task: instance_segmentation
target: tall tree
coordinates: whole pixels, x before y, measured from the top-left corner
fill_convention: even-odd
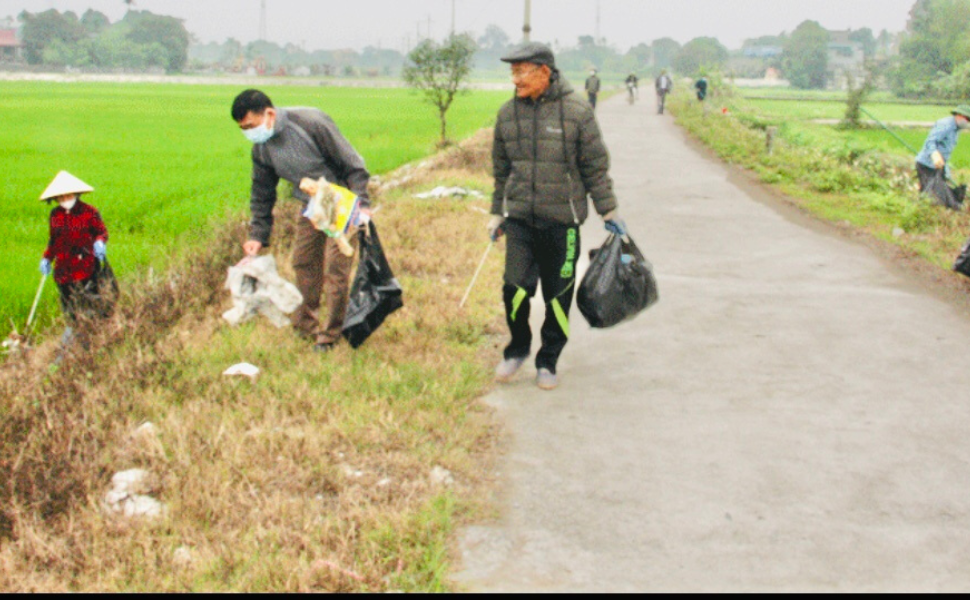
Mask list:
[[[26,59],[29,64],[43,64],[44,49],[55,41],[61,42],[63,46],[70,48],[75,47],[87,34],[74,13],[68,12],[62,14],[56,10],[52,9],[34,15],[25,11],[19,15],[19,19],[22,23],[22,41]]]
[[[728,51],[717,39],[710,37],[698,37],[685,44],[677,54],[673,62],[673,67],[681,75],[696,76],[701,67],[719,67],[725,64],[729,55]]]
[[[188,59],[188,47],[190,40],[190,36],[181,19],[160,15],[156,15],[146,11],[129,13],[124,17],[123,22],[130,25],[130,29],[127,35],[128,39],[139,45],[147,45],[156,44],[162,49],[163,55],[160,62],[168,72],[176,72],[183,69]]]
[[[663,69],[671,66],[675,57],[681,49],[681,45],[676,41],[669,37],[665,37],[652,42],[651,48],[653,52],[654,62],[655,69]]]
[[[901,44],[899,60],[890,77],[891,85],[897,94],[909,96],[919,96],[929,91],[934,80],[948,76],[970,59],[970,0],[917,0],[910,12],[907,36]]]
[[[827,46],[829,39],[829,33],[816,22],[807,20],[800,24],[793,32],[787,41],[783,52],[782,63],[787,78],[794,87],[805,89],[820,89],[825,87],[828,58]]]
[[[409,63],[404,67],[403,77],[407,85],[420,91],[428,102],[437,108],[441,127],[441,146],[447,145],[447,113],[458,94],[463,91],[462,84],[466,81],[472,70],[472,62],[476,47],[474,40],[467,34],[451,35],[442,45],[430,39],[424,40],[408,54]]]
[[[478,39],[478,43],[481,48],[485,50],[494,51],[505,49],[509,45],[510,39],[506,32],[500,26],[493,24],[489,24],[485,29],[484,34]]]

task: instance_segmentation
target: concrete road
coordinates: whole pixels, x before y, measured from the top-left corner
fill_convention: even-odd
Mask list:
[[[487,398],[507,424],[512,441],[499,476],[502,519],[463,531],[463,568],[454,578],[469,591],[497,592],[958,591],[970,591],[970,323],[964,304],[946,299],[906,270],[760,191],[689,142],[668,116],[657,116],[646,98],[631,108],[621,96],[599,106],[599,118],[613,158],[613,174],[622,212],[635,239],[657,270],[661,302],[633,321],[606,331],[591,330],[573,307],[573,336],[560,363],[561,388],[551,393],[537,390],[531,363],[516,382],[498,388]],[[606,237],[599,220],[592,217],[583,231],[584,252]]]

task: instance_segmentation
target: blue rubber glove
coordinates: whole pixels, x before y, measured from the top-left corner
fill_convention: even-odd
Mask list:
[[[627,232],[626,226],[624,221],[617,217],[615,217],[604,221],[604,225],[606,230],[611,233],[620,236],[625,236]]]
[[[52,271],[52,265],[50,260],[43,258],[40,262],[39,268],[41,273],[45,276],[49,276]]]
[[[100,240],[96,240],[94,243],[93,248],[96,259],[103,261],[106,257],[106,244]]]
[[[505,218],[500,216],[493,216],[490,220],[487,226],[487,229],[489,237],[492,242],[496,242],[504,233],[504,226]]]

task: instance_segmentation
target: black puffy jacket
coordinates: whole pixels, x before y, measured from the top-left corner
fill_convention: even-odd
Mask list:
[[[540,226],[544,224],[582,224],[588,216],[587,194],[591,197],[598,214],[604,215],[618,206],[609,172],[610,159],[592,109],[587,101],[576,96],[568,82],[556,75],[547,91],[538,100],[515,98],[506,103],[499,111],[494,133],[493,168],[495,183],[491,213],[528,222]]]

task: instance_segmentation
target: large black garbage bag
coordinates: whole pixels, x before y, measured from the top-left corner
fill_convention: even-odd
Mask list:
[[[392,273],[385,256],[373,220],[369,224],[369,235],[362,231],[358,235],[360,253],[359,262],[355,278],[351,289],[349,303],[342,333],[353,348],[357,348],[382,324],[386,317],[403,306],[402,288]]]
[[[970,277],[970,238],[964,244],[952,268],[954,271]]]
[[[93,307],[101,317],[106,318],[113,314],[119,295],[119,286],[113,270],[107,260],[107,258],[102,261],[96,261],[95,277],[96,287],[93,300]]]
[[[631,238],[611,235],[600,249],[590,251],[591,263],[582,280],[577,295],[578,308],[591,326],[595,328],[609,328],[634,317],[658,301],[659,297],[657,283],[650,263],[643,256]]]
[[[963,207],[967,186],[963,185],[952,187],[949,185],[943,170],[937,170],[933,177],[927,182],[924,191],[929,193],[935,198],[937,203],[952,210],[961,210]]]

